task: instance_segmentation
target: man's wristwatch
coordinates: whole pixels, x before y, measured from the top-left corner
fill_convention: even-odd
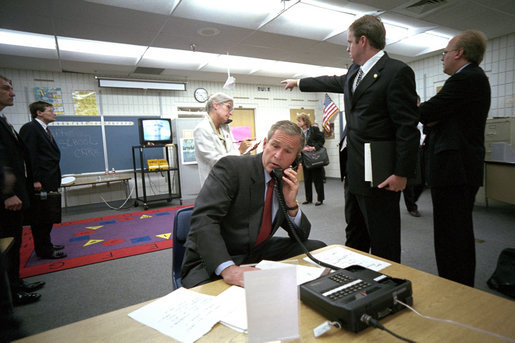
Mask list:
[[[296,205],[292,207],[287,207],[286,205],[286,209],[289,210],[294,210],[298,208],[299,206],[299,204],[297,200],[296,201]]]

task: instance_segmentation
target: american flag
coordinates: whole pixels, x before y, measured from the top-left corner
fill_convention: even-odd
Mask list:
[[[325,96],[323,115],[323,125],[324,129],[328,132],[330,132],[330,127],[329,123],[333,116],[339,112],[339,109],[328,95],[327,92]]]

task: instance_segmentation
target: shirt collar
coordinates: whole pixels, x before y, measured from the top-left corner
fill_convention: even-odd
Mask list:
[[[469,63],[468,63],[464,65],[455,72],[455,74],[459,73],[459,72],[469,65],[471,64]]]
[[[42,126],[45,131],[48,125],[44,123],[44,122],[37,118],[34,119]]]
[[[372,68],[384,55],[385,54],[383,50],[380,50],[373,56],[364,63],[361,67],[361,68],[363,71],[363,76],[367,74]]]
[[[265,168],[262,169],[264,169],[265,183],[265,184],[269,184],[268,183],[271,179],[272,178],[270,174],[270,173],[267,172]]]

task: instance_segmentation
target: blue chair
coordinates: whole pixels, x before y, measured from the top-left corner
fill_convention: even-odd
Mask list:
[[[176,213],[174,220],[173,235],[172,233],[173,238],[172,257],[173,257],[172,264],[172,277],[174,289],[182,288],[181,277],[181,268],[185,251],[184,243],[185,243],[189,232],[191,215],[194,206],[190,207],[179,209]]]

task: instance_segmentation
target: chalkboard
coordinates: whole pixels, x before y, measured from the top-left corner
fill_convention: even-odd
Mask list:
[[[58,116],[57,121],[51,124],[51,131],[61,151],[61,159],[60,163],[62,174],[74,174],[98,172],[115,169],[116,171],[133,169],[131,146],[139,145],[138,117],[130,116],[104,116],[104,122],[100,116]],[[165,158],[162,149],[150,149],[152,154],[144,156],[146,159],[155,158]],[[103,131],[104,127],[106,147],[104,147]],[[107,165],[105,157],[104,151],[107,151]]]
[[[105,171],[104,150],[102,136],[102,131],[99,117],[71,116],[58,116],[59,124],[65,123],[66,125],[57,125],[55,124],[50,127],[52,134],[61,151],[61,160],[60,165],[62,174],[72,174]]]
[[[109,169],[115,168],[115,170],[120,170],[133,169],[132,154],[132,146],[136,146],[140,145],[139,140],[138,121],[138,117],[106,116],[104,120]],[[145,153],[145,158],[148,159],[165,158],[162,149],[149,149],[150,151]],[[139,166],[139,159],[137,159],[136,163],[137,169]],[[147,117],[150,118],[159,118],[157,117]]]

